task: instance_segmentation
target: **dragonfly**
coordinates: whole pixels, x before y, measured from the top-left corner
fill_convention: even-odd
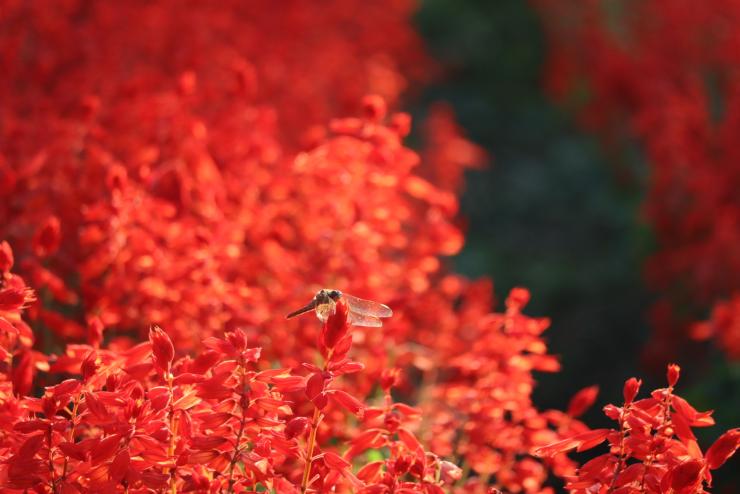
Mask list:
[[[307,305],[288,314],[285,318],[289,319],[313,310],[320,321],[325,322],[329,316],[335,313],[337,301],[341,299],[347,304],[350,323],[356,326],[371,327],[381,327],[382,323],[381,318],[387,318],[392,316],[392,310],[386,305],[376,302],[355,297],[335,289],[322,289],[317,292],[313,298]]]

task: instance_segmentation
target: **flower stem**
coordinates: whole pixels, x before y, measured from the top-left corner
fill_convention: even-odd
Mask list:
[[[241,378],[242,402],[240,427],[237,434],[234,453],[230,461],[228,473],[228,488],[227,493],[232,494],[235,481],[233,478],[234,469],[239,457],[241,439],[245,428],[246,420],[246,407],[248,407],[248,402],[245,398],[247,384],[245,379],[246,375],[245,369],[240,366],[239,370],[241,371]]]
[[[672,401],[672,397],[673,387],[668,387],[662,403],[662,408],[663,414],[661,424],[656,431],[656,434],[663,434],[667,425],[670,421],[670,405]],[[650,442],[650,449],[643,467],[643,470],[641,478],[639,491],[642,493],[646,492],[645,483],[647,473],[658,453],[653,450],[656,442],[654,435]]]
[[[625,429],[626,416],[630,409],[630,405],[626,405],[622,411],[620,418],[620,446],[619,459],[614,471],[610,486],[607,491],[608,494],[614,491],[617,480],[626,462],[625,451],[626,427]]]
[[[168,413],[169,417],[170,439],[168,447],[168,458],[174,460],[174,456],[176,447],[178,423],[174,407],[173,380],[174,378],[168,367],[167,372],[167,381],[170,397],[170,403]],[[170,493],[175,494],[177,493],[176,484],[176,468],[174,467],[170,470],[169,468],[165,469],[165,473],[169,473],[170,477],[169,483]]]
[[[75,422],[78,410],[79,404],[81,400],[81,394],[75,397],[73,408],[71,414],[71,425],[67,440],[70,443],[74,443],[75,426],[76,426]],[[61,479],[62,481],[66,480],[66,476],[68,467],[68,457],[65,456],[64,461],[62,474]]]
[[[302,493],[306,492],[310,475],[312,463],[312,459],[316,441],[316,437],[320,412],[318,408],[315,406],[313,417],[311,423],[311,429],[308,442],[306,463],[305,464],[301,488]]]

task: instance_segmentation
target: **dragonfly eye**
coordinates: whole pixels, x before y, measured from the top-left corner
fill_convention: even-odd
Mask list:
[[[331,290],[328,294],[331,299],[335,301],[339,299],[341,297],[342,293],[338,290]]]

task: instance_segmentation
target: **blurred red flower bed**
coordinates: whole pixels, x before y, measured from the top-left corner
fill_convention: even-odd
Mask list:
[[[668,386],[637,402],[638,380],[627,381],[623,406],[604,407],[619,428],[591,430],[578,419],[597,399],[595,386],[577,393],[567,411],[538,410],[531,400],[535,372],[556,372],[560,365],[541,338],[550,321],[523,314],[530,292],[514,288],[497,314],[490,280],[468,281],[446,269],[444,258],[458,252],[465,240],[456,218],[463,170],[483,163],[484,152],[465,139],[447,108],[438,106],[426,125],[424,158],[404,145],[412,120],[398,110],[401,93],[435,74],[409,19],[416,5],[410,2],[331,1],[318,8],[305,1],[283,1],[279,10],[254,1],[186,2],[172,0],[112,2],[4,0],[0,7],[0,186],[0,368],[0,488],[5,492],[339,492],[380,493],[552,492],[551,477],[561,477],[574,492],[698,492],[738,446],[738,430],[728,431],[703,453],[690,428],[712,425],[711,413],[698,412],[673,392],[679,367],[669,366]],[[283,315],[301,305],[320,287],[334,287],[391,305],[396,315],[378,330],[350,326],[343,302],[323,325],[308,316],[286,322]],[[592,448],[606,441],[610,451],[580,467],[566,452]]]
[[[646,153],[649,177],[643,212],[655,238],[656,250],[646,264],[646,280],[659,296],[650,316],[654,334],[647,351],[653,361],[662,361],[674,355],[686,338],[713,339],[732,361],[740,359],[740,314],[737,301],[740,291],[740,173],[737,137],[740,126],[740,97],[736,67],[740,59],[740,2],[734,0],[707,2],[652,0],[641,2],[611,2],[613,9],[598,1],[534,0],[546,29],[549,53],[547,82],[554,97],[576,103],[583,125],[598,132],[613,152],[630,145],[629,137],[636,138]],[[707,317],[714,306],[709,322],[695,322]]]

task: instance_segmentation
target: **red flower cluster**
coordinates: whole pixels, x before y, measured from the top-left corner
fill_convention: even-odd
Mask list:
[[[341,375],[362,371],[363,365],[346,357],[353,343],[345,305],[340,303],[324,325],[319,346],[326,359],[323,368],[304,362],[308,375],[299,375],[281,367],[258,371],[261,349],[248,347],[246,334],[239,330],[203,340],[203,351],[195,358],[175,358],[175,347],[165,332],[155,327],[149,330],[149,341],[120,352],[98,349],[91,345],[68,345],[66,353],[53,361],[52,372],[82,376],[46,387],[40,399],[23,395],[27,371],[24,359],[33,338],[20,332],[25,327],[18,317],[24,304],[32,298],[21,279],[6,272],[2,287],[3,302],[1,315],[4,364],[0,374],[0,401],[2,405],[0,485],[4,492],[152,492],[256,492],[260,487],[285,494],[304,492],[395,492],[442,493],[442,486],[460,476],[457,468],[426,451],[405,425],[418,419],[420,411],[392,402],[386,385],[385,408],[367,408],[361,401],[332,384]],[[317,432],[328,410],[342,407],[363,419],[363,431],[355,436],[344,454],[317,446]],[[370,462],[354,476],[350,462],[368,449],[388,448],[391,453],[384,462]],[[292,394],[303,394],[314,406],[313,419],[295,415]]]
[[[329,2],[318,9],[308,1],[285,1],[279,12],[248,1],[197,2],[133,0],[109,3],[74,0],[65,2],[7,1],[0,10],[0,65],[8,68],[0,84],[0,236],[10,242],[0,244],[0,490],[11,492],[264,492],[461,493],[498,487],[514,492],[547,492],[548,474],[573,475],[575,464],[563,456],[540,461],[531,450],[589,430],[576,419],[596,399],[593,387],[577,394],[568,412],[538,411],[531,401],[533,372],[559,369],[541,337],[549,322],[521,314],[530,294],[522,288],[511,291],[503,314],[494,313],[490,281],[473,282],[447,272],[441,259],[460,250],[464,236],[454,224],[462,169],[480,164],[482,151],[465,140],[446,109],[436,111],[427,128],[427,165],[402,143],[410,128],[410,116],[392,111],[406,82],[427,78],[430,68],[409,21],[412,6],[404,2]],[[382,330],[350,330],[342,301],[319,332],[308,317],[286,322],[282,315],[304,302],[308,292],[326,286],[390,303],[396,315]]]
[[[725,433],[703,454],[691,429],[715,424],[710,412],[698,412],[685,400],[673,392],[679,376],[679,366],[672,364],[667,367],[668,387],[652,391],[651,397],[635,401],[642,381],[632,378],[624,384],[624,404],[621,408],[611,404],[604,407],[605,414],[618,423],[618,429],[599,429],[588,431],[538,449],[536,453],[543,456],[556,456],[574,449],[580,452],[596,447],[605,441],[609,443],[609,452],[593,458],[578,469],[577,475],[567,478],[567,488],[575,494],[598,493],[628,494],[633,493],[658,493],[692,494],[705,491],[703,487],[711,485],[711,471],[721,467],[740,445],[740,429],[733,429]]]
[[[647,157],[650,175],[644,209],[658,246],[647,265],[647,280],[663,297],[651,314],[656,333],[650,347],[656,362],[665,362],[676,350],[677,336],[689,334],[690,322],[704,318],[709,309],[721,300],[739,296],[740,286],[740,194],[740,173],[737,137],[740,127],[740,82],[735,68],[740,61],[740,1],[695,2],[690,0],[652,0],[607,8],[603,2],[589,1],[534,0],[549,34],[549,86],[557,98],[588,96],[580,111],[584,124],[601,132],[610,146],[623,144],[627,135],[636,137],[642,144]],[[740,333],[722,324],[713,324],[710,331],[694,332],[694,336],[708,337],[714,335],[719,346],[733,359],[740,357]]]

